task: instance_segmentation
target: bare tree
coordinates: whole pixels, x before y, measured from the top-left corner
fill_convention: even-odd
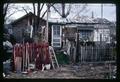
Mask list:
[[[5,22],[6,19],[5,18],[7,14],[9,6],[10,2],[9,4],[10,0],[6,0],[8,1],[8,3],[4,3],[3,6],[3,12],[4,24]]]
[[[84,14],[87,13],[90,10],[87,8],[88,5],[87,4],[77,4],[77,5],[73,5],[72,9],[73,8],[71,12],[75,13],[73,17],[73,18],[79,15],[80,16],[83,12]],[[75,12],[76,12],[76,13]]]
[[[5,8],[3,9],[7,12],[4,12],[4,16],[6,16],[6,19],[4,20],[6,20],[11,16],[18,11],[26,11],[24,12],[29,13],[31,10],[37,17],[37,19],[34,18],[33,23],[34,33],[36,33],[36,30],[37,32],[39,27],[40,29],[39,24],[40,26],[40,22],[39,18],[42,18],[40,19],[44,18],[45,14],[46,16],[47,10],[48,9],[44,10],[44,6],[46,6],[45,3],[41,3],[37,2],[38,3],[32,3],[31,6],[33,7],[25,6],[21,6],[17,7],[19,6],[14,6],[14,4],[10,6],[8,2],[8,4],[5,4]],[[75,6],[75,7],[71,5],[73,4],[59,4],[49,3],[49,11],[51,7],[57,12],[58,12],[61,17],[66,18],[71,14],[78,12],[77,14],[78,14],[86,9],[86,5],[85,5],[82,7],[81,7],[81,10],[75,10],[77,9],[75,8],[80,9],[79,7],[81,6]],[[11,8],[15,8],[14,9],[13,13],[12,11],[11,14],[8,13]],[[7,17],[6,15],[7,13]]]
[[[71,17],[74,18],[76,16],[82,14],[80,13],[85,13],[89,11],[89,9],[87,9],[87,4],[54,4],[52,7],[54,11],[55,11],[63,18],[67,18]]]
[[[30,12],[33,12],[37,17],[38,18],[33,18],[33,23],[34,33],[37,33],[35,32],[39,30],[37,29],[41,27],[39,27],[40,23],[40,19],[39,21],[40,17],[42,20],[45,16],[47,12],[47,8],[45,11],[44,9],[46,8],[43,8],[47,5],[45,3],[41,3],[37,2],[38,3],[32,3],[28,5],[23,5],[19,4],[21,5],[17,4],[5,3],[4,6],[4,13],[3,11],[5,22],[9,20],[10,17],[14,14],[19,11],[24,12],[27,14]],[[50,4],[49,6],[49,10],[51,6],[55,4]]]
[[[56,4],[51,7],[63,18],[68,18],[66,17],[70,14],[71,6],[72,5],[63,3],[61,4]]]
[[[3,11],[4,23],[6,23],[12,19],[11,17],[16,13],[22,11],[20,12],[26,11],[24,12],[28,13],[24,7],[18,6],[14,3],[11,3],[11,0],[7,0],[9,1],[6,3],[4,3],[3,7]],[[30,9],[29,8],[29,10],[30,10]]]
[[[35,17],[34,20],[33,27],[35,28],[35,32],[38,30],[40,22],[39,18],[43,19],[43,18],[47,12],[47,8],[44,12],[43,9],[45,5],[46,7],[45,3],[41,3],[37,2],[39,3],[32,3],[33,7],[33,13],[37,16],[36,25],[35,22]],[[52,5],[54,4],[50,4],[50,5],[49,9]]]

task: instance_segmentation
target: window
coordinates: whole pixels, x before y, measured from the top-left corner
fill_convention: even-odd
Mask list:
[[[61,47],[61,32],[62,34],[61,30],[62,32],[61,27],[60,25],[53,25],[52,28],[52,46],[55,47]]]
[[[60,37],[60,27],[61,26],[55,25],[53,27],[53,33],[55,37]]]
[[[79,34],[80,39],[85,40],[90,40],[90,38],[92,35],[92,31],[86,30],[81,30]]]

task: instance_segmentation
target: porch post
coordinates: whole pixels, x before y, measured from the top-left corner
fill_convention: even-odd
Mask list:
[[[79,33],[77,28],[76,40],[76,60],[75,60],[77,64],[79,61]]]

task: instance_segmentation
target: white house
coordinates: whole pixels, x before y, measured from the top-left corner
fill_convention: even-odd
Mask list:
[[[111,32],[111,26],[114,24],[108,20],[104,18],[103,19],[99,18],[97,18],[92,20],[96,23],[97,23],[99,24],[95,24],[94,29],[95,27],[94,32],[94,40],[92,40],[96,42],[97,40],[98,42],[103,41],[107,43],[110,43],[111,37],[110,38]],[[114,28],[115,30],[115,25]]]
[[[112,22],[111,22],[108,20],[104,18],[103,19],[99,18],[90,18],[86,16],[84,16],[82,17],[77,18],[77,20],[75,19],[69,20],[71,19],[66,20],[58,19],[54,20],[56,19],[52,20],[52,19],[48,21],[52,23],[51,28],[51,45],[54,47],[60,47],[62,46],[62,42],[64,42],[64,39],[65,35],[70,34],[68,36],[72,38],[75,37],[76,34],[73,31],[72,33],[73,29],[74,31],[75,29],[77,34],[77,30],[79,32],[79,36],[80,40],[84,39],[82,40],[87,39],[89,41],[97,42],[99,43],[100,41],[108,43],[110,43],[111,38],[110,37],[111,31],[111,25],[113,25]],[[68,28],[72,29],[72,32],[71,30],[69,34],[69,32],[66,34],[62,31],[66,28]],[[116,27],[114,26],[112,26],[112,27]]]

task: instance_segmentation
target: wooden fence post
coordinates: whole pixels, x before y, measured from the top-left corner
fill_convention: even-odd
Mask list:
[[[79,61],[79,33],[77,32],[76,45],[76,63],[80,62]]]

